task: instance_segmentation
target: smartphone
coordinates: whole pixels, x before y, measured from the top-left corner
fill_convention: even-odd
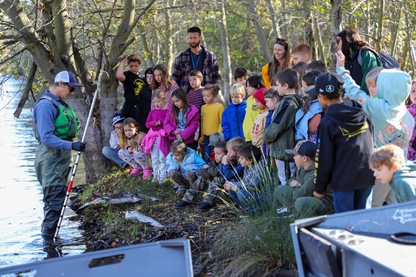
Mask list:
[[[414,46],[412,44],[411,46],[411,52],[413,59],[414,63],[416,63],[416,50]]]

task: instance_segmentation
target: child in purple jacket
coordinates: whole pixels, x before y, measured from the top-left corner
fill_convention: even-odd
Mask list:
[[[173,104],[168,107],[169,111],[165,118],[163,127],[171,141],[179,140],[183,140],[190,148],[196,150],[197,146],[197,141],[194,140],[194,137],[199,125],[199,120],[200,118],[198,109],[192,104],[188,104],[187,93],[184,89],[178,88],[173,91],[171,95],[172,101]]]

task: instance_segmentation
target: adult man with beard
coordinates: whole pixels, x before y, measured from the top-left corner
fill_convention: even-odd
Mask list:
[[[187,92],[191,89],[188,74],[193,70],[199,70],[203,76],[202,86],[209,84],[219,84],[221,79],[218,63],[215,54],[199,43],[203,40],[203,38],[200,27],[192,27],[188,29],[187,34],[188,42],[190,46],[187,50],[179,54],[175,61],[172,72],[172,77],[175,82]]]

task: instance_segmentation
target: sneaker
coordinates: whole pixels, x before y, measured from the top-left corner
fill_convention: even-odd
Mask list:
[[[176,183],[173,187],[173,189],[177,190],[180,186],[177,184]]]
[[[183,200],[182,199],[179,203],[175,204],[175,208],[183,208],[192,204],[192,203],[187,202]]]
[[[197,209],[201,211],[207,211],[214,207],[214,206],[205,202],[203,202],[199,205],[198,205]]]
[[[159,184],[164,184],[166,182],[166,178],[165,177],[161,177],[159,180]]]
[[[159,177],[156,175],[154,175],[152,179],[152,183],[157,183],[159,181]]]
[[[126,176],[132,177],[130,176],[134,176],[144,171],[143,170],[142,168],[135,168]]]

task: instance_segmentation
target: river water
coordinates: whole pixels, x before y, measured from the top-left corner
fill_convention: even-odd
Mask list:
[[[41,237],[40,228],[43,217],[42,189],[36,178],[34,167],[34,161],[37,142],[33,135],[31,119],[33,101],[27,103],[19,118],[14,118],[13,114],[22,93],[18,90],[22,83],[23,79],[10,79],[1,87],[0,94],[0,173],[1,178],[0,185],[0,268],[14,265],[18,265],[41,260],[55,256],[43,250],[43,241]],[[85,252],[82,235],[78,229],[78,222],[68,219],[76,214],[67,207],[59,235],[62,247],[61,252],[58,256],[65,255],[76,255]],[[74,181],[74,186],[78,183]]]

